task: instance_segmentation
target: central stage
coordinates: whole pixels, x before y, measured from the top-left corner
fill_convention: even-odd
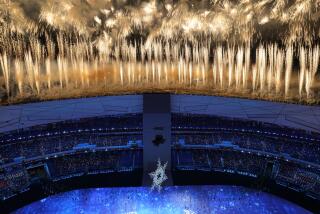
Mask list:
[[[16,211],[15,214],[30,213],[64,213],[101,213],[124,214],[195,214],[218,213],[228,213],[245,214],[249,213],[254,214],[286,213],[295,214],[311,213],[306,210],[290,202],[267,193],[261,192],[251,189],[235,186],[172,186],[163,188],[161,193],[154,191],[150,193],[150,188],[144,187],[118,188],[109,188],[87,189],[77,190],[56,195],[38,201]]]

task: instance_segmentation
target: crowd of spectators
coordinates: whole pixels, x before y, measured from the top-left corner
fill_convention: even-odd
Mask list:
[[[142,149],[131,149],[129,150],[85,152],[79,152],[77,153],[52,157],[41,162],[41,164],[45,164],[47,170],[46,174],[46,178],[54,181],[87,174],[95,174],[116,172],[123,171],[131,171],[138,168],[142,168]],[[37,174],[31,175],[27,170],[27,165],[23,164],[17,164],[15,165],[3,168],[0,174],[0,199],[5,199],[14,195],[28,188],[32,182],[33,176],[37,176]],[[32,164],[28,164],[29,167],[33,165]]]
[[[213,130],[227,130],[241,132],[245,132],[261,134],[273,136],[284,137],[294,139],[298,139],[302,140],[306,142],[320,142],[320,137],[319,133],[300,129],[295,129],[282,126],[276,124],[257,121],[253,120],[249,120],[234,118],[211,116],[207,115],[187,114],[172,114],[172,131],[187,130],[206,130],[204,129]]]
[[[140,167],[142,160],[141,150],[131,150],[127,148],[123,149],[128,151],[104,151],[112,147],[121,148],[121,146],[127,146],[135,142],[142,143],[142,114],[131,114],[129,115],[101,117],[96,117],[66,121],[37,126],[0,134],[0,165],[3,165],[0,169],[0,198],[7,198],[27,188],[30,184],[30,177],[23,162],[18,160],[26,160],[30,158],[38,158],[47,164],[50,175],[52,179],[58,179],[76,174],[97,173],[126,169],[130,169],[134,165]],[[93,146],[95,152],[89,150],[88,152],[75,149],[78,145],[88,145]],[[15,163],[6,167],[7,163]]]
[[[251,121],[232,118],[200,115],[172,114],[172,141],[174,145],[174,166],[181,169],[185,168],[194,169],[214,170],[235,173],[257,177],[262,176],[267,176],[284,185],[302,191],[315,194],[319,198],[320,188],[320,134],[313,132],[285,127],[274,124],[255,121]],[[266,175],[268,163],[273,163],[272,174]]]
[[[126,116],[121,116],[97,118],[92,118],[62,122],[29,128],[28,130],[23,130],[7,133],[0,137],[0,164],[8,163],[12,162],[15,158],[32,158],[71,150],[76,146],[80,144],[86,144],[93,145],[97,148],[115,146],[125,146],[133,142],[142,142],[142,120],[141,115],[124,115]]]
[[[172,117],[173,128],[172,133],[172,140],[173,144],[181,144],[181,142],[187,145],[216,145],[231,144],[231,146],[236,146],[242,149],[259,150],[257,151],[272,153],[276,155],[284,155],[301,160],[308,161],[313,163],[320,164],[320,134],[316,133],[279,126],[272,124],[253,121],[248,121],[216,117],[196,115],[177,115],[177,114]]]
[[[297,191],[310,192],[320,197],[320,169],[308,167],[285,160],[276,159],[269,156],[269,157],[252,153],[238,151],[225,149],[215,149],[211,150],[205,149],[184,149],[183,148],[174,150],[174,167],[178,169],[199,170],[209,170],[233,173],[255,177],[259,177],[266,176],[273,179],[278,183],[280,183],[286,186],[295,188]],[[272,163],[269,174],[268,173],[267,165]]]
[[[115,152],[99,152],[81,153],[73,155],[68,155],[50,159],[48,162],[48,166],[50,170],[50,174],[52,179],[59,179],[65,177],[69,177],[78,174],[84,174],[110,172],[133,169],[135,167],[142,167],[141,165],[137,165],[137,163],[143,163],[137,159],[142,158],[138,151],[117,151]]]
[[[307,192],[320,193],[320,176],[319,167],[315,169],[300,165],[290,160],[275,159],[275,156],[288,157],[316,165],[320,165],[320,135],[316,133],[279,126],[262,122],[197,115],[184,115],[172,114],[172,143],[179,146],[173,148],[173,166],[180,168],[214,170],[241,174],[256,177],[266,174],[267,164],[271,162],[277,167],[272,168],[273,178],[278,182]],[[142,166],[142,149],[136,150],[125,149],[120,151],[102,151],[97,148],[109,148],[113,146],[128,146],[133,142],[142,142],[142,114],[120,116],[91,118],[54,123],[6,133],[0,135],[0,165],[14,162],[16,158],[22,158],[47,157],[42,159],[47,165],[52,179],[57,180],[72,176],[85,174],[124,170]],[[28,187],[30,183],[26,169],[22,164],[17,163],[0,171],[0,197],[7,197]],[[97,150],[85,152],[73,149],[80,144],[94,145]],[[261,153],[268,154],[272,152],[273,156],[267,156]],[[51,154],[58,154],[53,156],[46,157]],[[198,146],[193,148],[192,144]]]
[[[279,167],[279,169],[276,175],[275,179],[277,182],[298,190],[298,191],[307,192],[311,192],[316,195],[320,195],[320,169],[313,169],[307,168],[288,162],[282,162]]]
[[[260,135],[256,134],[245,133],[229,132],[218,131],[206,132],[197,131],[194,135],[189,132],[176,134],[172,134],[172,142],[176,145],[182,142],[186,145],[193,145],[214,146],[214,145],[223,147],[224,146],[234,146],[235,148],[251,150],[261,152],[271,153],[275,155],[279,155],[291,157],[293,158],[310,162],[317,164],[320,164],[320,144],[318,143],[302,142],[298,140],[294,140],[282,138],[273,138],[269,136]]]
[[[120,146],[126,146],[130,142],[142,142],[142,134],[136,133],[123,133],[125,132],[117,134],[97,134],[97,135],[85,133],[80,135],[68,135],[56,137],[52,137],[31,140],[24,142],[6,144],[0,146],[0,161],[3,163],[9,163],[13,161],[16,157],[30,158],[37,157],[62,152],[71,151],[76,145],[83,144],[95,145],[95,148],[103,147]]]
[[[25,168],[21,165],[16,165],[14,166],[9,168],[4,172],[3,170],[0,174],[0,199],[4,199],[10,197],[15,194],[19,192],[23,191],[28,188],[30,184],[28,175]]]
[[[250,155],[241,152],[229,150],[217,150],[195,149],[180,149],[174,151],[175,157],[175,166],[180,167],[191,167],[191,169],[206,169],[222,171],[232,171],[240,173],[246,173],[249,175],[256,177],[262,174],[265,169],[266,159],[262,156],[254,155]]]

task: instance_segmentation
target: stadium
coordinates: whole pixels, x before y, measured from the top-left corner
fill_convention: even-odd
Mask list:
[[[6,106],[1,106],[1,186],[2,208],[11,211],[24,206],[16,213],[43,212],[62,213],[67,209],[76,214],[80,209],[89,210],[93,213],[104,211],[115,213],[140,213],[159,212],[163,209],[167,209],[166,213],[189,213],[232,212],[244,213],[251,206],[252,213],[271,212],[278,208],[278,212],[306,213],[318,210],[320,180],[319,176],[320,142],[319,127],[320,107],[242,99],[192,95],[146,94],[64,100]],[[158,158],[163,162],[168,162],[166,173],[168,178],[164,183],[161,192],[150,192],[151,180],[147,174],[155,169]],[[80,195],[70,190],[83,191]],[[104,203],[111,201],[111,205],[105,207]],[[156,144],[157,136],[161,136],[161,140]],[[86,200],[92,201],[92,205],[84,202]]]
[[[320,0],[119,0],[0,0],[0,213],[113,213],[118,214],[181,213],[187,214],[226,213],[320,213],[320,79],[319,74]]]

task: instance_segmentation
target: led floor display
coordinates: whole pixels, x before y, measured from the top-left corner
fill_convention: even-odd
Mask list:
[[[61,213],[65,214],[72,213],[135,214],[161,214],[165,213],[176,214],[232,213],[243,214],[253,213],[261,214],[270,213],[287,214],[309,213],[308,211],[290,202],[270,194],[242,187],[232,186],[187,186],[173,187],[164,187],[160,193],[156,191],[150,192],[150,188],[145,187],[84,189],[67,192],[49,197],[33,203],[18,210],[14,213]]]

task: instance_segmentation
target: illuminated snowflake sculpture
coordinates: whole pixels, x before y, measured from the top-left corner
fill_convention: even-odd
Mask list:
[[[168,178],[165,173],[166,165],[167,167],[167,161],[162,167],[161,162],[159,158],[157,164],[157,169],[149,174],[150,176],[153,181],[151,188],[151,191],[155,189],[153,188],[157,188],[158,190],[159,193],[163,187],[161,186],[164,181],[168,179]]]

